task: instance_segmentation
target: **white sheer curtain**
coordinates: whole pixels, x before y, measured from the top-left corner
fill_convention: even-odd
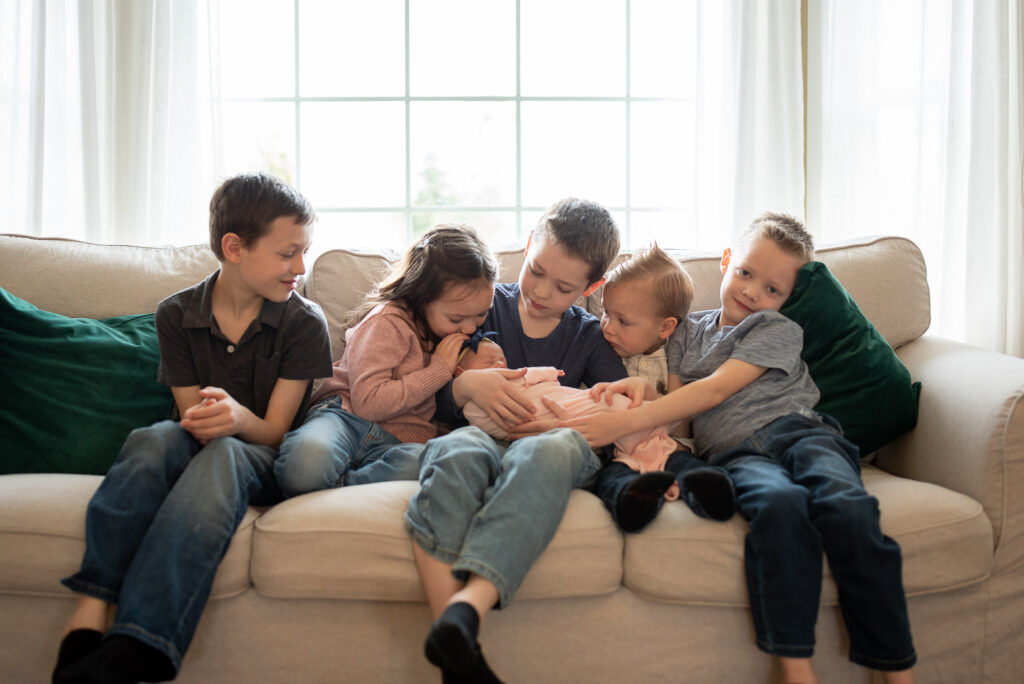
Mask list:
[[[697,162],[695,197],[698,248],[716,250],[722,248],[758,214],[766,210],[781,211],[803,217],[803,139],[802,80],[799,0],[776,0],[765,2],[705,0],[698,4]]]
[[[4,171],[0,199],[4,231],[133,244],[199,243],[205,240],[207,211],[204,202],[215,186],[212,129],[211,85],[208,40],[206,2],[198,0],[106,0],[55,2],[3,0],[0,10],[0,38],[4,88],[0,95],[0,146]]]
[[[827,241],[875,233],[906,235],[922,247],[929,269],[933,333],[1024,357],[1024,285],[1024,219],[1022,215],[1022,0],[921,0],[914,2],[808,0],[808,39],[807,222]]]

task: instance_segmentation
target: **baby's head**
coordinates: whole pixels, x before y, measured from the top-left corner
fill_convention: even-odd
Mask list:
[[[758,217],[736,241],[733,246],[724,251],[720,267],[724,276],[720,290],[722,305],[719,327],[736,325],[753,312],[768,310],[778,311],[793,291],[800,268],[814,258],[813,240],[800,221],[786,214],[766,213]]]
[[[463,371],[493,368],[507,368],[506,360],[503,350],[491,337],[494,333],[486,333],[478,331],[464,342],[464,347],[458,359],[454,375],[459,376]]]
[[[626,357],[655,351],[665,342],[688,312],[694,296],[693,281],[678,262],[657,246],[653,246],[633,256],[610,273],[603,290],[601,327],[606,340],[620,356]]]

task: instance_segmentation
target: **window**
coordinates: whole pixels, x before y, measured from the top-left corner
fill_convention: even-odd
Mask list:
[[[595,199],[613,211],[628,246],[656,240],[666,246],[694,245],[696,2],[672,0],[297,0],[223,0],[212,22],[219,46],[222,144],[225,175],[256,168],[276,173],[297,185],[313,202],[319,216],[317,247],[402,248],[416,235],[442,220],[468,222],[494,247],[522,243],[543,208],[567,194]]]

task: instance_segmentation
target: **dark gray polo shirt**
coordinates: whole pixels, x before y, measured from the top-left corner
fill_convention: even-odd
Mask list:
[[[212,312],[212,292],[219,270],[196,285],[167,297],[157,305],[155,320],[161,352],[157,380],[172,387],[207,386],[220,387],[259,417],[265,416],[271,394],[278,378],[299,380],[332,376],[332,357],[327,323],[319,306],[295,293],[283,302],[264,301],[260,314],[250,325],[236,345],[222,334]],[[292,424],[292,430],[303,422],[313,383],[309,384]]]

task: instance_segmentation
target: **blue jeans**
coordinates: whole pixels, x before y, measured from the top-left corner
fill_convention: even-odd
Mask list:
[[[416,542],[430,555],[452,566],[453,575],[465,581],[471,572],[488,580],[498,589],[501,607],[507,605],[531,567],[557,531],[573,488],[582,487],[593,479],[601,464],[580,433],[567,429],[557,429],[510,443],[496,441],[476,427],[465,427],[427,442],[420,475],[421,489],[411,498],[405,525]]]
[[[877,500],[866,492],[861,481],[858,448],[842,436],[837,423],[827,415],[794,413],[769,423],[740,445],[711,458],[711,463],[726,467],[736,486],[738,509],[751,526],[745,542],[746,576],[758,647],[773,655],[802,658],[812,656],[822,577],[822,553],[826,556],[839,590],[840,607],[850,639],[850,661],[877,670],[904,670],[916,662],[903,588],[900,549],[895,541],[881,533]]]
[[[118,605],[115,620],[108,633],[129,635],[163,652],[178,670],[212,588],[215,573],[249,504],[270,504],[281,499],[271,472],[276,451],[270,447],[249,444],[232,437],[214,439],[204,447],[176,422],[166,421],[133,431],[88,505],[86,523],[86,549],[80,570],[61,582],[76,591]]]
[[[274,467],[274,474],[285,497],[294,497],[305,493],[343,486],[395,480],[417,480],[424,446],[418,443],[403,443],[377,424],[363,419],[341,408],[341,396],[334,396],[319,402],[309,410],[303,424],[286,435],[280,447],[281,454]]]

